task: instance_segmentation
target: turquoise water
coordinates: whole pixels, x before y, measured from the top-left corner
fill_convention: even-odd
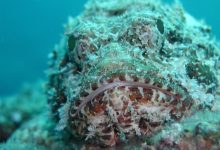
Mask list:
[[[62,26],[67,20],[67,16],[76,16],[83,10],[83,6],[86,0],[82,0],[78,1],[74,0],[33,0],[0,0],[0,76],[0,96],[4,96],[16,93],[24,82],[33,82],[40,78],[45,78],[44,70],[47,68],[47,56],[54,46],[59,40],[64,31]],[[220,1],[218,0],[205,1],[197,0],[181,0],[185,9],[198,19],[204,19],[213,29],[213,34],[220,40],[220,18],[218,12],[220,8]],[[165,1],[171,2],[169,0]]]

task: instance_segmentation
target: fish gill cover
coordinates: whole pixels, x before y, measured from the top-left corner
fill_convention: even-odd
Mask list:
[[[124,149],[136,148],[143,149],[211,149],[220,148],[220,105],[219,72],[220,67],[219,56],[219,49],[216,42],[210,35],[211,31],[210,27],[187,14],[179,4],[167,5],[155,0],[90,0],[87,4],[83,13],[75,18],[69,18],[64,36],[54,50],[50,54],[50,60],[48,72],[49,77],[46,90],[49,107],[42,109],[41,115],[31,115],[33,119],[23,125],[15,131],[2,148],[7,149],[13,149],[16,143],[20,149],[27,149],[33,146],[37,149],[99,149],[103,148]],[[3,131],[5,126],[0,126]],[[43,97],[40,101],[46,101]]]

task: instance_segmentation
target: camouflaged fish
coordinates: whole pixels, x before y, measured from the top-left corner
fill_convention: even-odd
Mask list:
[[[219,50],[215,44],[215,41],[210,38],[211,29],[203,23],[197,21],[183,10],[179,5],[175,4],[171,7],[154,0],[90,0],[86,5],[86,9],[79,17],[72,19],[70,17],[69,22],[66,26],[66,37],[62,42],[50,55],[51,59],[50,64],[50,74],[48,86],[48,101],[55,119],[57,120],[57,129],[62,131],[65,130],[75,139],[82,139],[89,143],[104,146],[112,146],[139,138],[148,137],[158,132],[170,123],[178,122],[200,109],[211,108],[216,96],[218,86],[219,68]]]

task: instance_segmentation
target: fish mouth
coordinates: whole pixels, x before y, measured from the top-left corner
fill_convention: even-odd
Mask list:
[[[79,99],[75,100],[70,108],[69,117],[72,122],[77,121],[81,122],[84,125],[72,125],[72,129],[76,129],[81,135],[85,136],[90,133],[85,133],[85,131],[89,132],[87,128],[89,126],[94,126],[94,129],[97,133],[96,140],[105,145],[110,145],[107,143],[117,143],[119,139],[115,139],[119,134],[118,130],[126,134],[126,138],[135,136],[136,135],[150,135],[162,128],[166,122],[173,121],[180,121],[182,117],[188,113],[192,105],[192,100],[184,88],[165,83],[160,80],[155,80],[155,78],[142,78],[139,76],[130,76],[127,74],[115,74],[114,76],[110,76],[104,80],[90,84],[90,89],[82,90]],[[109,129],[108,133],[105,133],[105,128],[108,127]],[[85,129],[79,129],[79,126],[84,126]]]
[[[75,114],[77,114],[78,115],[80,111],[85,105],[93,100],[96,96],[105,91],[107,91],[113,89],[117,87],[118,88],[124,87],[133,88],[133,91],[135,90],[134,88],[141,88],[142,90],[145,89],[150,89],[158,91],[162,91],[160,92],[170,97],[171,98],[175,99],[179,99],[181,98],[180,95],[176,94],[175,94],[164,89],[147,83],[136,82],[132,81],[116,81],[116,82],[105,84],[104,84],[92,92],[87,96],[85,98],[80,105],[79,105]],[[142,93],[141,97],[144,95]],[[144,91],[141,92],[143,93]],[[141,89],[137,89],[139,90]]]

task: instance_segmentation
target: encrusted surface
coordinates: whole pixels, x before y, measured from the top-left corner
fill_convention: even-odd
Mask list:
[[[39,116],[23,124],[11,137],[6,144],[0,145],[4,149],[28,149],[32,148],[39,149],[105,149],[178,149],[183,150],[194,149],[203,150],[220,148],[220,106],[220,89],[219,85],[220,75],[220,51],[215,40],[211,36],[211,29],[205,24],[196,20],[184,11],[179,4],[167,5],[155,0],[89,0],[83,13],[76,18],[70,18],[66,26],[65,35],[49,56],[50,58],[48,74],[49,78],[46,90],[48,99],[49,109],[37,107],[41,110]],[[45,103],[44,96],[39,102]],[[10,107],[7,112],[15,109]],[[28,100],[23,105],[28,106]]]
[[[43,91],[43,87],[45,83],[46,82],[40,81],[39,81],[34,84],[26,84],[21,91],[17,94],[16,95],[5,98],[0,99],[0,142],[5,142],[17,128],[18,128],[25,122],[42,112],[43,109],[46,109],[46,96]]]
[[[66,45],[51,53],[52,55],[50,71],[49,94],[49,101],[54,115],[58,123],[57,130],[67,130],[75,138],[79,137],[84,139],[86,142],[103,146],[112,146],[117,145],[133,138],[140,137],[149,136],[156,133],[162,129],[168,124],[178,122],[194,113],[194,112],[202,109],[211,108],[215,99],[218,86],[218,73],[219,50],[215,44],[215,41],[210,38],[210,28],[203,23],[195,20],[176,4],[170,6],[162,4],[158,1],[144,0],[104,0],[92,0],[87,3],[85,11],[80,16],[75,19],[70,18],[69,22],[66,26]]]

